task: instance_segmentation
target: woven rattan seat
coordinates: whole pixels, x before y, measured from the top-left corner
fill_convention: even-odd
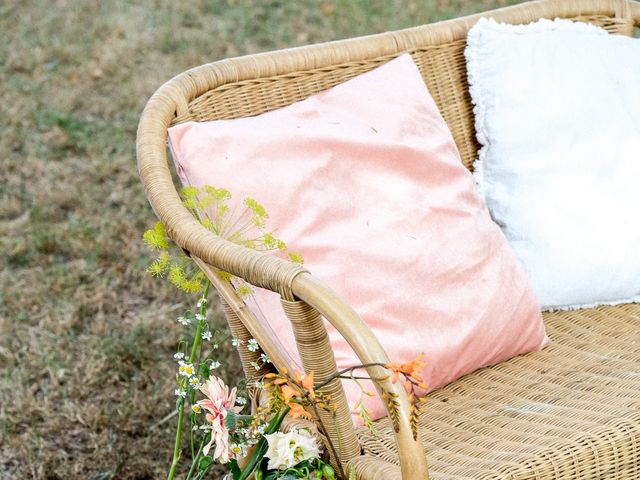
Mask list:
[[[526,479],[549,478],[575,479],[600,478],[637,479],[640,473],[640,305],[621,306],[545,314],[546,325],[552,342],[548,348],[473,373],[431,394],[421,419],[421,436],[429,455],[431,479]],[[365,428],[357,433],[366,453],[394,463],[398,457],[389,420],[377,422],[381,436],[377,439]]]
[[[640,3],[632,0],[541,0],[478,15],[395,32],[220,61],[187,71],[164,84],[149,101],[139,123],[137,146],[139,171],[149,200],[173,240],[191,254],[218,291],[233,336],[243,339],[256,338],[277,369],[289,368],[286,358],[230,285],[221,280],[215,269],[225,270],[253,284],[279,293],[296,337],[305,371],[315,371],[318,384],[335,372],[335,363],[322,316],[345,337],[363,364],[389,361],[375,336],[351,307],[299,265],[222,240],[200,225],[182,205],[168,167],[166,152],[167,127],[183,122],[250,116],[285,106],[369,70],[405,52],[410,52],[453,134],[465,165],[470,166],[478,153],[464,57],[467,33],[481,15],[512,23],[527,23],[542,18],[566,18],[598,24],[614,34],[632,35],[640,20]],[[385,418],[377,422],[378,437],[363,429],[354,429],[342,387],[336,379],[325,387],[339,406],[335,416],[324,417],[325,434],[334,439],[343,465],[356,469],[358,479],[577,479],[640,479],[640,305],[625,305],[545,314],[545,320],[552,343],[547,348],[471,374],[431,394],[420,420],[419,439],[414,439],[409,418],[409,405],[402,385],[385,381],[381,388],[398,395],[400,413],[396,431]],[[262,352],[238,349],[249,380],[265,373],[250,366]],[[375,377],[385,376],[378,366],[368,370]]]

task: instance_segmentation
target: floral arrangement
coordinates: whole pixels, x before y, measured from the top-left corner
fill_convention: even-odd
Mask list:
[[[230,342],[232,346],[257,353],[261,348],[255,339],[243,340],[227,337],[220,331],[212,329],[207,319],[211,283],[191,260],[188,254],[177,247],[169,238],[161,222],[143,234],[144,242],[158,251],[158,256],[147,269],[152,275],[166,278],[180,290],[200,295],[195,308],[178,317],[177,322],[184,327],[185,338],[179,342],[174,358],[176,365],[176,409],[177,421],[172,462],[167,476],[168,480],[176,478],[185,443],[183,437],[188,425],[188,445],[191,463],[184,480],[203,479],[214,463],[226,464],[230,472],[227,477],[233,480],[246,480],[252,473],[256,480],[267,480],[304,478],[333,480],[337,478],[355,478],[355,472],[345,472],[339,460],[338,452],[329,437],[323,446],[308,428],[292,428],[287,433],[280,431],[286,417],[314,420],[321,431],[325,430],[319,411],[335,414],[336,406],[321,389],[336,377],[356,380],[369,377],[355,376],[354,372],[372,365],[358,365],[338,372],[320,384],[315,383],[313,371],[305,375],[294,372],[266,373],[250,386],[266,394],[267,406],[254,408],[251,414],[245,412],[249,403],[245,394],[238,394],[238,387],[229,388],[215,372],[221,367],[220,344]],[[294,252],[288,252],[285,244],[266,229],[267,212],[259,203],[250,198],[244,199],[242,211],[236,212],[230,208],[231,193],[225,189],[206,186],[201,189],[189,186],[182,189],[183,203],[205,227],[221,237],[239,244],[262,251],[275,250],[286,253],[291,261],[302,263],[302,257]],[[411,402],[412,426],[417,437],[417,389],[424,388],[419,372],[423,360],[417,359],[409,363],[380,365],[390,370],[394,382],[402,377]],[[252,294],[252,287],[241,279],[225,272],[218,272],[221,279],[230,283],[241,298]],[[376,432],[362,398],[356,407],[366,426]],[[263,352],[254,366],[257,371],[271,362]],[[395,399],[390,395],[383,395],[394,418]],[[361,388],[363,396],[372,394]]]

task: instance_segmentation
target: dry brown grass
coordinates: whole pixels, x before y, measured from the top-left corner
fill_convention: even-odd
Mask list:
[[[173,319],[191,301],[143,272],[149,256],[138,238],[154,222],[135,173],[134,140],[138,114],[151,93],[164,81],[190,66],[234,55],[393,29],[516,2],[447,0],[415,2],[395,0],[277,1],[242,0],[177,2],[75,1],[10,1],[0,3],[0,115],[2,119],[0,186],[0,361],[0,479],[140,479],[163,478],[171,455],[172,422],[150,428],[174,408],[172,356],[180,333]],[[226,377],[231,380],[240,373],[234,355],[227,349],[229,359]]]

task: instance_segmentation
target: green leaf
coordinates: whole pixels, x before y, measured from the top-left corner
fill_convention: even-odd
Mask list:
[[[235,459],[231,459],[228,465],[229,465],[233,480],[237,480],[240,478],[241,472],[241,471],[236,460]]]
[[[206,471],[213,463],[214,461],[212,457],[206,456],[202,456],[199,461],[198,468],[200,472]]]
[[[227,416],[225,420],[225,424],[228,429],[232,430],[236,428],[237,426],[237,416],[235,412],[233,410],[227,409]]]
[[[208,364],[207,363],[203,363],[201,367],[201,376],[206,380],[208,380],[210,376],[210,369]]]
[[[324,464],[322,468],[322,473],[327,479],[328,480],[335,480],[335,472],[333,468],[328,464]]]

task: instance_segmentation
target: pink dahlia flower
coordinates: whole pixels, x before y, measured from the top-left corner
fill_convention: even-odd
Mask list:
[[[210,425],[208,427],[211,431],[211,441],[203,448],[203,452],[206,456],[215,443],[215,449],[213,455],[213,459],[225,464],[230,460],[229,433],[225,423],[228,409],[238,414],[243,408],[235,405],[236,397],[236,390],[235,386],[229,393],[229,389],[222,380],[216,377],[211,377],[199,390],[208,398],[198,401],[197,404],[206,411],[206,418]]]

